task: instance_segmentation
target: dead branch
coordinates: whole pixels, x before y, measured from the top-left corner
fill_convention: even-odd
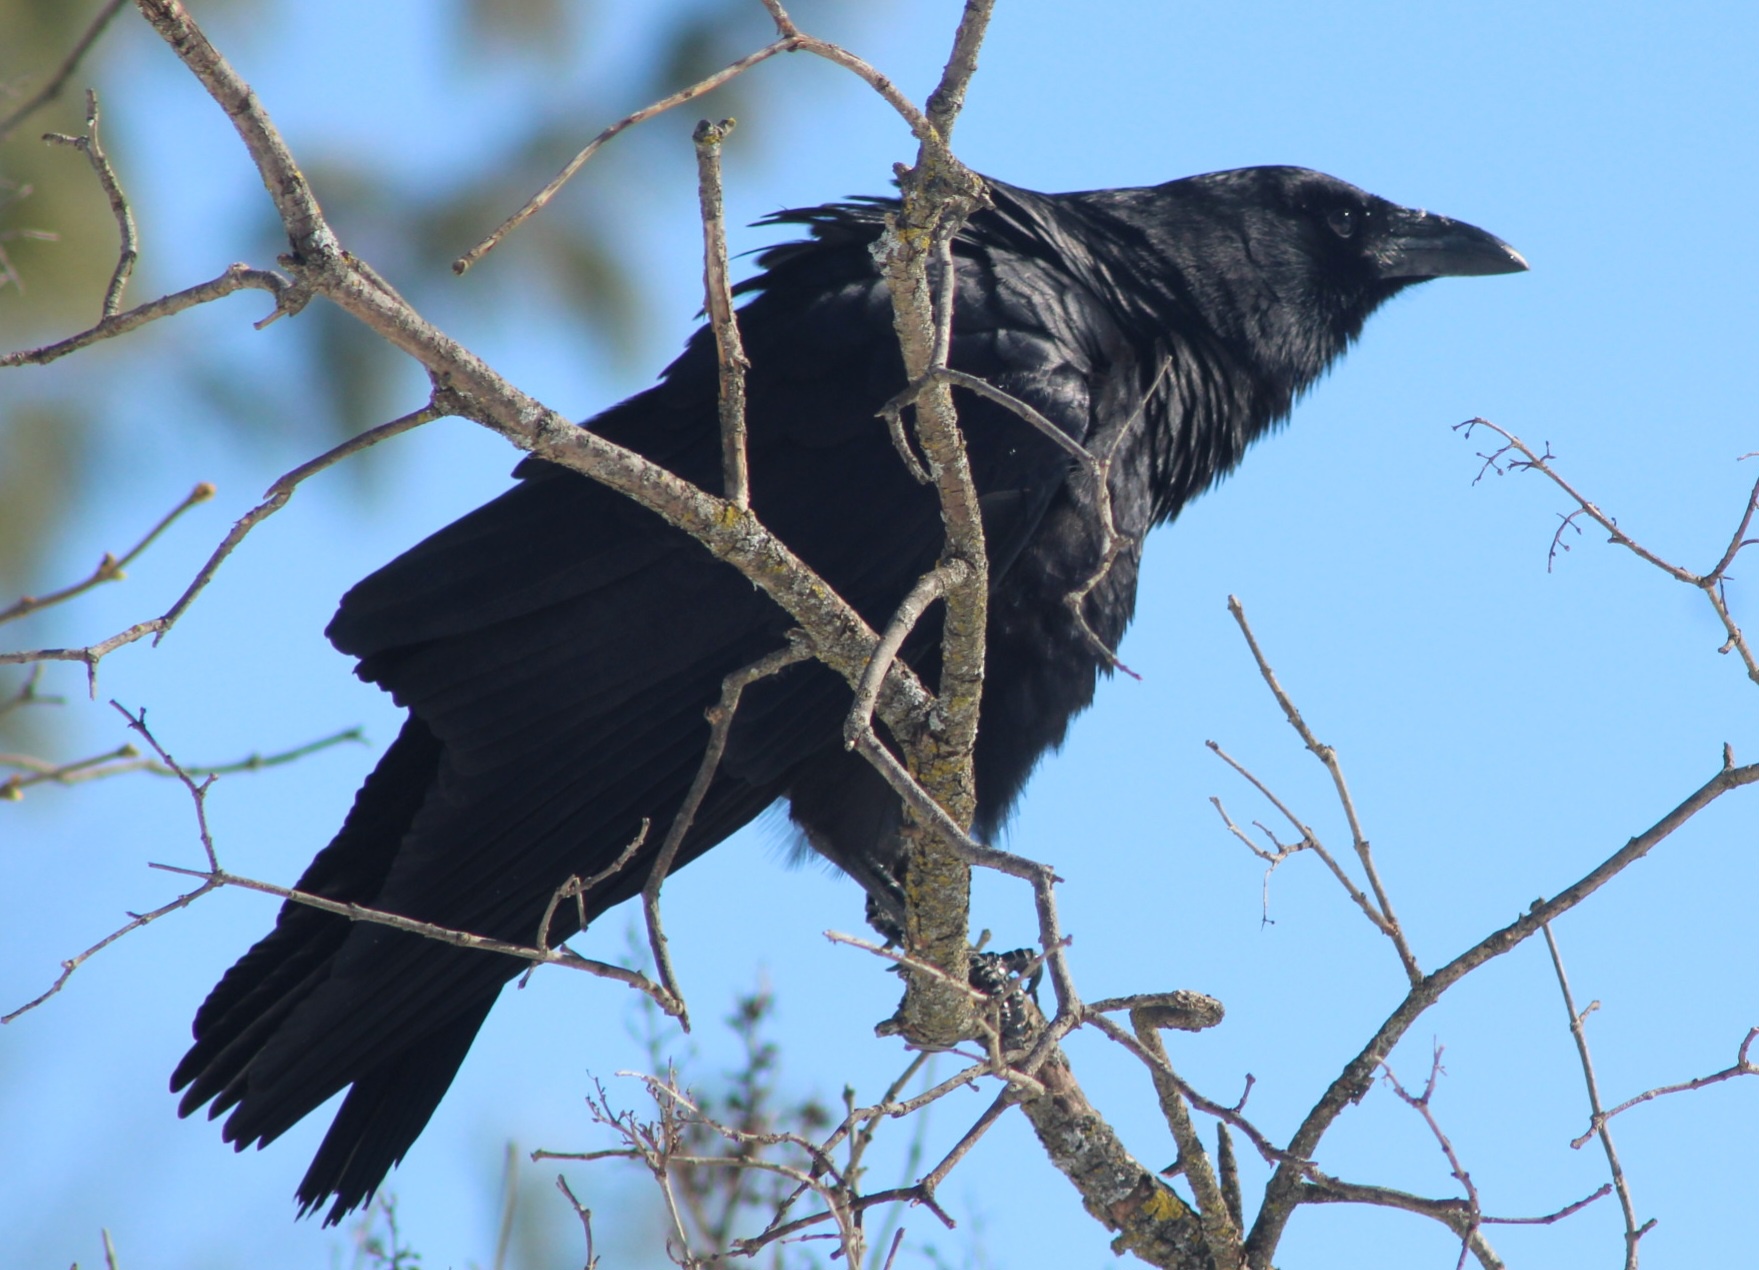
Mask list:
[[[1441,1127],[1433,1111],[1432,1100],[1442,1068],[1443,1047],[1438,1044],[1434,1047],[1431,1067],[1422,1095],[1411,1095],[1398,1079],[1390,1064],[1383,1060],[1380,1066],[1383,1078],[1390,1086],[1398,1098],[1419,1113],[1448,1161],[1450,1172],[1466,1191],[1463,1206],[1466,1225],[1461,1232],[1462,1244],[1455,1270],[1463,1270],[1466,1258],[1473,1248],[1473,1241],[1482,1223],[1482,1211],[1477,1189],[1448,1136]]]
[[[211,483],[202,482],[197,484],[183,500],[157,522],[137,543],[119,558],[106,552],[91,575],[82,581],[44,596],[24,596],[8,608],[0,611],[0,624],[18,619],[42,609],[68,601],[102,584],[123,579],[125,568],[141,555],[174,522],[189,509],[212,498],[217,490]]]
[[[109,319],[117,313],[123,291],[139,257],[138,234],[131,209],[100,141],[99,130],[100,115],[96,93],[88,88],[86,95],[86,132],[80,138],[58,133],[44,133],[43,141],[79,149],[86,155],[109,201],[118,225],[120,240],[119,258],[103,298],[100,318]]]
[[[110,653],[151,634],[155,645],[164,637],[210,583],[224,561],[256,525],[286,505],[300,482],[354,453],[452,412],[456,398],[446,390],[436,390],[425,407],[354,437],[278,478],[269,488],[263,501],[238,520],[179,598],[163,615],[134,625],[108,639],[80,648],[40,649],[14,653],[0,653],[0,664],[39,662],[53,660],[78,661],[86,666],[89,692],[95,700],[97,664]],[[186,506],[213,496],[213,486],[203,483],[132,552],[107,570],[102,562],[97,575],[67,592],[41,601],[21,600],[38,608],[120,574],[120,567],[152,541]]]
[[[103,340],[129,333],[151,322],[224,297],[245,289],[264,290],[276,297],[278,307],[268,316],[255,324],[259,329],[283,314],[293,312],[291,284],[279,274],[236,263],[215,279],[162,297],[124,312],[106,316],[96,325],[78,334],[47,345],[0,355],[0,368],[34,364],[46,364]]]
[[[70,785],[138,772],[166,778],[178,778],[180,773],[154,758],[143,757],[133,744],[126,744],[108,753],[62,764],[18,754],[0,754],[0,768],[10,767],[18,770],[0,783],[0,801],[20,801],[24,789],[40,784]],[[366,743],[362,729],[355,726],[294,748],[267,755],[256,753],[227,763],[189,766],[184,772],[199,778],[257,771],[290,763],[330,747],[351,742]]]
[[[1750,1048],[1759,1034],[1759,1028],[1752,1028],[1739,1046],[1736,1063],[1732,1066],[1712,1074],[1683,1082],[1650,1089],[1591,1119],[1590,1129],[1570,1143],[1572,1149],[1579,1149],[1595,1136],[1605,1122],[1631,1108],[1659,1097],[1675,1093],[1692,1091],[1733,1078],[1746,1075],[1759,1075],[1759,1065],[1752,1062],[1749,1057]]]
[[[1534,903],[1520,918],[1483,939],[1415,985],[1360,1052],[1331,1083],[1292,1138],[1287,1149],[1289,1159],[1277,1167],[1247,1243],[1248,1264],[1255,1270],[1268,1270],[1270,1259],[1297,1201],[1294,1193],[1303,1177],[1300,1161],[1308,1160],[1321,1138],[1342,1111],[1367,1093],[1375,1071],[1410,1027],[1454,984],[1480,966],[1520,945],[1559,915],[1575,907],[1671,835],[1705,807],[1736,788],[1759,782],[1759,763],[1736,768],[1725,751],[1723,768],[1655,823],[1557,895]]]
[[[110,703],[148,744],[160,762],[182,782],[193,799],[200,841],[208,864],[205,870],[153,863],[147,867],[200,880],[201,886],[146,914],[132,914],[129,922],[77,956],[62,963],[62,973],[45,993],[0,1018],[0,1024],[8,1023],[57,994],[80,965],[127,934],[214,891],[230,886],[270,895],[357,921],[391,927],[454,946],[501,954],[536,964],[553,964],[621,982],[647,995],[663,1012],[674,1013],[677,1007],[668,992],[636,971],[578,956],[564,945],[557,948],[518,945],[360,905],[335,901],[329,898],[233,874],[220,865],[207,820],[205,798],[216,777],[211,773],[199,782],[163,748],[146,725],[145,710],[133,714],[116,702]]]
[[[811,656],[803,635],[781,649],[725,677],[719,702],[706,712],[711,726],[709,741],[693,781],[651,868],[641,893],[650,944],[661,985],[677,1004],[675,1015],[684,1031],[690,1031],[688,1013],[670,959],[659,907],[660,892],[678,851],[716,774],[742,694],[747,687]]]
[[[1599,1003],[1593,1003],[1584,1011],[1577,1011],[1558,945],[1549,923],[1545,922],[1541,927],[1570,1021],[1570,1029],[1578,1050],[1594,1125],[1607,1158],[1612,1185],[1618,1197],[1625,1222],[1625,1270],[1638,1270],[1638,1242],[1655,1223],[1654,1219],[1639,1225],[1627,1182],[1616,1148],[1608,1130],[1600,1099],[1597,1079],[1584,1027],[1585,1018]]]
[[[1241,1232],[1193,1122],[1177,1080],[1171,1076],[1171,1063],[1157,1029],[1157,1019],[1151,1007],[1140,1007],[1131,1011],[1131,1023],[1137,1041],[1156,1062],[1149,1069],[1162,1112],[1179,1153],[1174,1166],[1164,1172],[1181,1173],[1187,1178],[1198,1206],[1198,1217],[1211,1259],[1217,1267],[1235,1267],[1241,1262]]]
[[[1364,832],[1335,749],[1317,739],[1283,687],[1265,657],[1238,599],[1230,594],[1227,607],[1243,634],[1261,675],[1290,724],[1308,750],[1318,758],[1331,777],[1351,832],[1352,844],[1375,896],[1375,905],[1370,907],[1334,863],[1330,866],[1371,920],[1393,943],[1409,981],[1414,985],[1422,981],[1423,974],[1406,940],[1375,865],[1370,844]],[[1307,839],[1317,845],[1310,831],[1296,823]]]
[[[723,497],[742,510],[749,507],[749,480],[746,449],[745,376],[749,366],[740,337],[729,278],[721,176],[721,146],[736,124],[731,118],[716,124],[702,119],[693,133],[698,165],[700,210],[704,233],[704,311],[708,316],[716,345],[719,374],[718,403],[723,449]]]
[[[1454,427],[1468,437],[1480,426],[1503,438],[1504,447],[1484,457],[1486,467],[1501,471],[1496,465],[1511,449],[1524,457],[1507,462],[1512,469],[1541,472],[1577,504],[1577,510],[1564,519],[1567,526],[1578,515],[1586,515],[1608,533],[1609,541],[1623,547],[1673,579],[1702,591],[1729,636],[1718,652],[1736,652],[1744,664],[1748,678],[1759,685],[1759,661],[1728,608],[1724,588],[1728,569],[1742,550],[1758,541],[1745,537],[1759,508],[1759,481],[1755,482],[1729,544],[1713,569],[1701,575],[1667,561],[1641,544],[1619,526],[1617,521],[1584,496],[1551,465],[1554,457],[1549,450],[1539,454],[1516,436],[1488,420],[1476,417]]]

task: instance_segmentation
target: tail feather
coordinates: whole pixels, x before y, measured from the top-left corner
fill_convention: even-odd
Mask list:
[[[323,1219],[326,1226],[337,1224],[348,1212],[370,1200],[387,1173],[400,1162],[428,1122],[451,1083],[499,992],[493,993],[396,1059],[355,1082],[297,1190],[301,1217],[317,1209],[332,1195],[335,1200]]]

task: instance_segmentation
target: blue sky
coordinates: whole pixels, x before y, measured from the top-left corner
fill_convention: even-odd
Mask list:
[[[1341,851],[1348,841],[1325,776],[1282,723],[1223,607],[1235,593],[1316,732],[1339,747],[1393,899],[1430,968],[1586,871],[1709,777],[1726,740],[1744,760],[1759,753],[1753,694],[1702,600],[1589,533],[1546,570],[1561,495],[1533,475],[1475,478],[1484,443],[1451,427],[1480,414],[1553,449],[1568,476],[1657,552],[1700,569],[1720,555],[1755,473],[1737,457],[1759,449],[1750,385],[1756,319],[1754,10],[1735,4],[1548,6],[1071,5],[1002,0],[955,146],[975,169],[1039,190],[1142,184],[1245,163],[1296,162],[1489,228],[1528,256],[1528,276],[1442,281],[1399,298],[1241,472],[1150,542],[1138,618],[1121,655],[1144,679],[1111,681],[1022,801],[1006,845],[1057,865],[1079,983],[1089,996],[1191,986],[1227,1002],[1224,1026],[1168,1045],[1189,1079],[1228,1102],[1253,1073],[1252,1115],[1284,1135],[1400,996],[1397,962],[1312,858],[1279,869],[1262,922],[1260,866],[1226,835],[1207,798],[1219,794],[1240,822],[1269,813],[1203,746],[1211,738],[1248,763]],[[113,1230],[126,1268],[331,1265],[339,1237],[293,1221],[288,1199],[326,1120],[315,1116],[265,1153],[234,1157],[211,1125],[177,1121],[163,1085],[206,987],[273,918],[271,900],[227,893],[132,937],[83,968],[58,1000],[0,1034],[0,1222],[23,1266],[99,1262],[98,1226]],[[371,488],[327,473],[257,533],[160,649],[131,648],[105,663],[99,693],[147,710],[160,739],[187,762],[276,750],[358,723],[382,746],[397,715],[320,637],[337,597],[358,577],[502,487],[515,455],[473,426],[449,420],[393,442]],[[1759,809],[1734,794],[1557,926],[1609,1100],[1726,1066],[1759,1012],[1750,936]],[[216,14],[211,27],[290,138],[391,166],[407,185],[468,179],[538,101],[580,83],[587,66],[536,83],[448,62],[421,4],[320,4]],[[53,613],[33,640],[84,643],[165,608],[234,518],[301,452],[222,439],[252,429],[248,412],[175,427],[198,409],[164,360],[209,339],[261,368],[263,398],[298,405],[257,296],[184,317],[152,363],[109,348],[14,377],[123,375],[103,441],[115,462],[43,584],[74,578],[204,479],[222,490],[115,586]],[[870,1030],[892,1007],[894,980],[819,932],[860,927],[855,886],[784,862],[774,822],[749,829],[667,887],[669,932],[695,1016],[707,1022],[761,980],[776,988],[790,1089],[877,1094],[904,1059]],[[436,1119],[393,1181],[405,1230],[431,1267],[489,1262],[503,1145],[587,1148],[586,1078],[640,1065],[626,991],[554,971],[504,998]],[[1426,1075],[1432,1042],[1447,1048],[1435,1107],[1492,1212],[1542,1214],[1595,1190],[1605,1163],[1567,1145],[1587,1124],[1580,1074],[1544,948],[1531,943],[1474,977],[1415,1028],[1394,1061],[1407,1085]],[[0,810],[0,1006],[34,996],[65,957],[174,891],[146,861],[198,861],[188,797],[170,783],[138,779],[33,794]],[[124,14],[106,124],[136,194],[152,287],[181,287],[259,252],[246,218],[262,193],[224,119],[150,34]],[[678,138],[623,246],[640,264],[651,331],[637,356],[615,355],[548,314],[448,310],[448,328],[547,403],[583,418],[649,381],[689,331],[700,285],[687,127],[713,104],[659,122]],[[1630,1112],[1614,1128],[1657,1264],[1739,1264],[1757,1235],[1750,1153],[1759,1082],[1734,1082]],[[792,56],[762,68],[778,91],[742,121],[727,163],[729,222],[882,186],[913,146],[881,102],[829,68]],[[1008,1267],[1109,1265],[1104,1237],[1016,1119],[1000,1126],[947,1185],[958,1234],[910,1213],[911,1244]],[[222,857],[237,871],[288,882],[337,824],[377,751],[357,746],[216,786],[209,807]],[[1412,1216],[1330,1208],[1299,1213],[1278,1260],[1293,1267],[1450,1267],[1454,1241]],[[1457,1193],[1419,1119],[1379,1087],[1326,1140],[1320,1163],[1333,1174],[1433,1194]],[[919,99],[933,86],[958,6],[906,0],[856,18],[801,2],[802,26],[851,43]],[[1140,1067],[1096,1038],[1070,1046],[1085,1086],[1145,1161],[1173,1158]],[[1560,1226],[1497,1231],[1510,1264],[1616,1265],[1621,1230],[1610,1199]],[[1011,947],[1031,936],[1028,897],[1007,879],[982,879],[974,921]],[[120,745],[120,722],[63,670],[69,752]],[[606,1224],[642,1194],[609,1172],[570,1171]],[[595,32],[593,72],[614,81],[638,34],[628,13]],[[946,1149],[982,1104],[972,1097],[935,1112],[928,1150]],[[710,1027],[691,1040],[709,1073],[730,1062],[731,1040]],[[627,927],[611,916],[580,947],[616,956]],[[1736,569],[1736,615],[1757,616]],[[565,1252],[572,1216],[551,1205]],[[332,48],[299,32],[347,31]],[[736,251],[771,239],[737,230]]]

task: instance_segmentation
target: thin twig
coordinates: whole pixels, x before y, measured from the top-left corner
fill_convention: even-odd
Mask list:
[[[1577,504],[1578,510],[1563,519],[1568,526],[1578,514],[1589,516],[1608,533],[1610,541],[1625,548],[1675,580],[1701,590],[1715,612],[1728,637],[1718,652],[1737,652],[1751,680],[1759,684],[1759,661],[1727,606],[1724,588],[1728,570],[1741,550],[1757,541],[1745,537],[1759,507],[1759,480],[1750,493],[1738,525],[1718,563],[1708,573],[1698,574],[1665,560],[1634,539],[1615,520],[1577,490],[1551,464],[1553,457],[1548,449],[1539,454],[1518,437],[1486,419],[1476,417],[1454,427],[1468,437],[1480,426],[1503,438],[1505,446],[1489,455],[1483,455],[1486,469],[1501,471],[1502,456],[1512,449],[1524,457],[1506,461],[1511,468],[1541,472]]]
[[[1447,1159],[1451,1174],[1465,1189],[1464,1209],[1466,1221],[1465,1229],[1461,1230],[1462,1244],[1455,1270],[1462,1270],[1472,1246],[1472,1239],[1482,1222],[1482,1211],[1477,1189],[1448,1136],[1443,1130],[1434,1114],[1432,1102],[1439,1076],[1443,1073],[1442,1061],[1443,1047],[1436,1043],[1433,1052],[1432,1064],[1422,1095],[1413,1096],[1403,1087],[1389,1063],[1381,1062],[1383,1077],[1400,1099],[1419,1113]]]
[[[599,1260],[594,1251],[594,1242],[591,1211],[583,1206],[570,1189],[564,1175],[558,1173],[556,1185],[567,1199],[581,1221],[583,1226],[586,1248],[586,1259],[583,1270],[596,1270]]]
[[[789,645],[725,677],[719,701],[706,712],[711,733],[696,774],[651,867],[641,893],[650,946],[661,985],[677,1004],[674,1013],[686,1033],[690,1030],[687,1008],[672,965],[659,907],[660,891],[717,771],[742,694],[748,686],[812,655],[804,638],[794,638]]]
[[[1674,1084],[1653,1088],[1631,1098],[1591,1120],[1590,1129],[1570,1143],[1572,1149],[1579,1149],[1591,1139],[1605,1122],[1638,1105],[1669,1094],[1692,1091],[1739,1076],[1759,1075],[1759,1065],[1749,1060],[1749,1051],[1759,1033],[1759,1028],[1752,1028],[1739,1046],[1736,1063],[1730,1067],[1709,1075]]]
[[[18,801],[22,790],[40,784],[70,785],[138,772],[173,779],[180,774],[156,759],[143,757],[131,743],[104,754],[59,765],[27,755],[0,754],[0,767],[19,769],[0,783],[0,800]],[[184,770],[191,776],[202,777],[252,772],[286,764],[327,748],[349,742],[365,742],[363,730],[355,726],[298,747],[268,755],[255,753],[229,763],[191,766]]]
[[[151,322],[224,297],[245,289],[263,290],[277,297],[277,309],[257,324],[259,328],[286,311],[281,304],[292,288],[287,279],[276,273],[236,263],[213,280],[167,295],[124,312],[107,316],[91,328],[51,344],[0,355],[0,368],[34,364],[45,364],[101,341],[128,333]]]
[[[0,719],[16,710],[35,705],[65,705],[65,699],[59,696],[40,693],[38,689],[45,667],[41,662],[31,666],[16,690],[6,699],[0,702]]]
[[[107,0],[60,64],[40,89],[0,120],[0,142],[4,142],[23,120],[59,96],[84,57],[95,44],[117,12],[126,4],[128,0]]]
[[[118,558],[106,552],[91,575],[81,582],[41,597],[25,596],[6,609],[0,611],[0,623],[16,620],[34,612],[71,599],[107,582],[121,580],[125,575],[123,570],[137,558],[174,522],[189,509],[212,498],[217,490],[211,483],[203,482],[197,484],[183,500],[157,522],[135,545]]]
[[[1216,798],[1211,799],[1229,829],[1260,857],[1271,861],[1273,869],[1283,856],[1309,849],[1322,860],[1352,900],[1377,929],[1391,937],[1392,928],[1373,902],[1354,883],[1311,828],[1303,821],[1251,771],[1211,739],[1204,743],[1213,753],[1250,783],[1285,817],[1301,836],[1301,841],[1286,848],[1280,846],[1277,855],[1263,852],[1233,822]]]
[[[1011,1085],[1003,1089],[936,1167],[922,1178],[918,1185],[924,1199],[933,1199],[939,1186],[957,1165],[1009,1108],[1017,1104],[1023,1091],[1019,1086]],[[1041,1097],[1044,1089],[1039,1086],[1036,1092]]]
[[[131,916],[131,921],[73,959],[63,962],[63,973],[43,995],[1,1018],[0,1023],[9,1022],[58,993],[74,971],[89,958],[130,932],[223,887],[232,886],[267,894],[354,920],[406,931],[449,945],[505,955],[536,964],[553,964],[621,982],[649,996],[661,1010],[672,1013],[676,1006],[666,991],[636,971],[578,956],[564,945],[555,949],[513,944],[462,931],[233,874],[220,866],[206,816],[205,797],[216,777],[210,774],[199,782],[165,750],[147,727],[145,712],[132,713],[116,702],[110,703],[188,789],[195,804],[198,832],[208,867],[200,870],[150,862],[149,868],[201,880],[202,885],[147,914]]]
[[[785,38],[776,41],[686,88],[623,117],[600,132],[542,189],[475,246],[452,263],[454,273],[462,275],[491,251],[510,233],[547,205],[563,187],[601,147],[621,132],[717,88],[749,69],[778,54],[793,51],[798,45],[795,40]]]
[[[1586,1011],[1577,1011],[1558,945],[1548,921],[1541,926],[1570,1021],[1570,1029],[1578,1050],[1593,1121],[1607,1158],[1612,1185],[1618,1197],[1625,1222],[1625,1270],[1638,1270],[1638,1242],[1655,1223],[1653,1219],[1639,1226],[1633,1202],[1617,1151],[1607,1127],[1598,1089],[1597,1079],[1584,1026],[1584,1019],[1599,1003],[1592,1003]]]
[[[43,141],[79,149],[86,155],[109,201],[118,225],[120,240],[119,258],[102,301],[101,319],[108,319],[116,315],[123,291],[139,257],[138,233],[130,207],[101,143],[99,133],[100,115],[96,93],[88,88],[86,92],[86,133],[79,137],[56,133],[44,134]]]
[[[265,499],[236,522],[176,602],[162,616],[138,623],[106,640],[81,648],[43,649],[0,654],[0,664],[40,662],[52,660],[79,661],[86,666],[90,694],[96,697],[96,673],[99,662],[110,653],[151,634],[156,646],[212,580],[224,561],[256,525],[285,506],[299,484],[310,476],[359,451],[454,411],[453,394],[439,389],[423,408],[364,432],[281,476],[269,487]],[[211,497],[212,486],[198,486],[190,501],[205,488]],[[152,532],[156,535],[169,518]]]
[[[1481,966],[1519,946],[1557,916],[1577,906],[1726,793],[1759,781],[1759,763],[1736,767],[1725,748],[1721,769],[1668,813],[1557,895],[1536,903],[1517,920],[1490,934],[1427,976],[1408,993],[1361,1050],[1332,1081],[1289,1142],[1290,1160],[1277,1166],[1247,1243],[1249,1264],[1266,1267],[1297,1201],[1293,1195],[1303,1176],[1301,1161],[1308,1159],[1337,1116],[1367,1093],[1377,1068],[1407,1031],[1451,986]]]
[[[1607,1195],[1612,1193],[1611,1183],[1605,1183],[1593,1193],[1552,1213],[1541,1216],[1512,1218],[1508,1217],[1482,1216],[1479,1220],[1484,1224],[1531,1225],[1546,1225],[1553,1224],[1570,1216]]]
[[[1280,683],[1265,657],[1238,599],[1230,594],[1227,604],[1250,649],[1261,675],[1293,728],[1306,746],[1321,762],[1331,776],[1351,832],[1353,845],[1375,896],[1379,917],[1376,924],[1393,943],[1410,982],[1414,985],[1422,981],[1423,973],[1407,942],[1375,865],[1369,841],[1365,835],[1335,749],[1317,739]]]
[[[1434,1199],[1384,1187],[1345,1182],[1311,1169],[1309,1180],[1301,1184],[1293,1195],[1296,1204],[1342,1203],[1365,1204],[1393,1208],[1427,1217],[1447,1227],[1462,1239],[1463,1250],[1469,1250],[1486,1270],[1504,1270],[1505,1264],[1489,1244],[1480,1228],[1488,1219],[1474,1220],[1465,1201],[1458,1199]]]

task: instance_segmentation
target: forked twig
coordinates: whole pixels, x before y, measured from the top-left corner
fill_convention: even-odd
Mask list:
[[[108,199],[117,222],[120,239],[119,258],[102,301],[101,318],[107,319],[116,315],[123,291],[139,257],[138,233],[130,207],[101,143],[99,132],[100,115],[96,93],[88,88],[86,95],[86,134],[78,137],[57,133],[44,134],[44,141],[78,149],[86,155]]]
[[[1593,1003],[1584,1011],[1577,1011],[1555,937],[1548,921],[1541,926],[1570,1021],[1570,1029],[1578,1050],[1595,1131],[1599,1135],[1608,1163],[1612,1185],[1618,1197],[1625,1221],[1625,1270],[1637,1270],[1639,1241],[1655,1223],[1655,1218],[1639,1225],[1629,1189],[1617,1151],[1606,1125],[1607,1116],[1602,1109],[1596,1076],[1584,1026],[1584,1019],[1599,1003]]]
[[[1513,450],[1523,457],[1505,461],[1511,468],[1541,472],[1577,504],[1577,510],[1564,517],[1557,533],[1574,524],[1576,516],[1585,515],[1607,532],[1609,541],[1626,549],[1675,580],[1702,591],[1728,635],[1718,652],[1737,652],[1751,681],[1759,684],[1759,661],[1729,609],[1724,591],[1728,570],[1741,551],[1759,541],[1746,536],[1759,509],[1759,480],[1752,486],[1740,519],[1720,559],[1711,570],[1700,575],[1664,559],[1634,539],[1614,519],[1583,495],[1551,465],[1554,457],[1548,448],[1539,454],[1518,437],[1485,418],[1475,418],[1454,426],[1467,437],[1481,426],[1503,438],[1505,445],[1491,454],[1482,456],[1487,470],[1501,471],[1504,455]],[[1554,534],[1552,554],[1555,558],[1558,538]]]
[[[212,483],[202,482],[197,484],[183,500],[166,514],[132,547],[119,558],[106,552],[91,575],[82,581],[44,596],[24,596],[9,607],[0,611],[0,623],[16,620],[36,611],[70,600],[100,585],[123,579],[125,568],[141,555],[173,523],[189,509],[212,498],[216,491]]]
[[[1331,777],[1351,833],[1353,846],[1376,899],[1371,907],[1334,862],[1327,862],[1377,927],[1391,940],[1412,986],[1423,980],[1423,973],[1407,941],[1375,865],[1370,843],[1364,832],[1335,748],[1318,740],[1269,665],[1237,597],[1230,595],[1226,606],[1242,632],[1261,675],[1289,722],[1308,750],[1318,758]],[[1309,841],[1314,841],[1311,831],[1290,815],[1290,819]],[[1279,809],[1289,814],[1279,803]]]
[[[150,635],[155,645],[168,633],[215,576],[224,561],[256,525],[285,506],[301,482],[345,458],[396,435],[453,412],[456,402],[448,390],[436,390],[427,405],[416,411],[366,431],[281,476],[269,488],[263,501],[239,519],[207,560],[178,600],[161,616],[134,625],[108,639],[82,648],[41,649],[15,653],[0,653],[0,664],[57,660],[82,662],[87,670],[89,692],[95,699],[97,664],[112,651]],[[202,484],[128,556],[107,571],[102,563],[99,572],[72,593],[104,580],[146,546],[184,507],[212,496],[214,487]],[[35,608],[64,597],[31,602]]]

